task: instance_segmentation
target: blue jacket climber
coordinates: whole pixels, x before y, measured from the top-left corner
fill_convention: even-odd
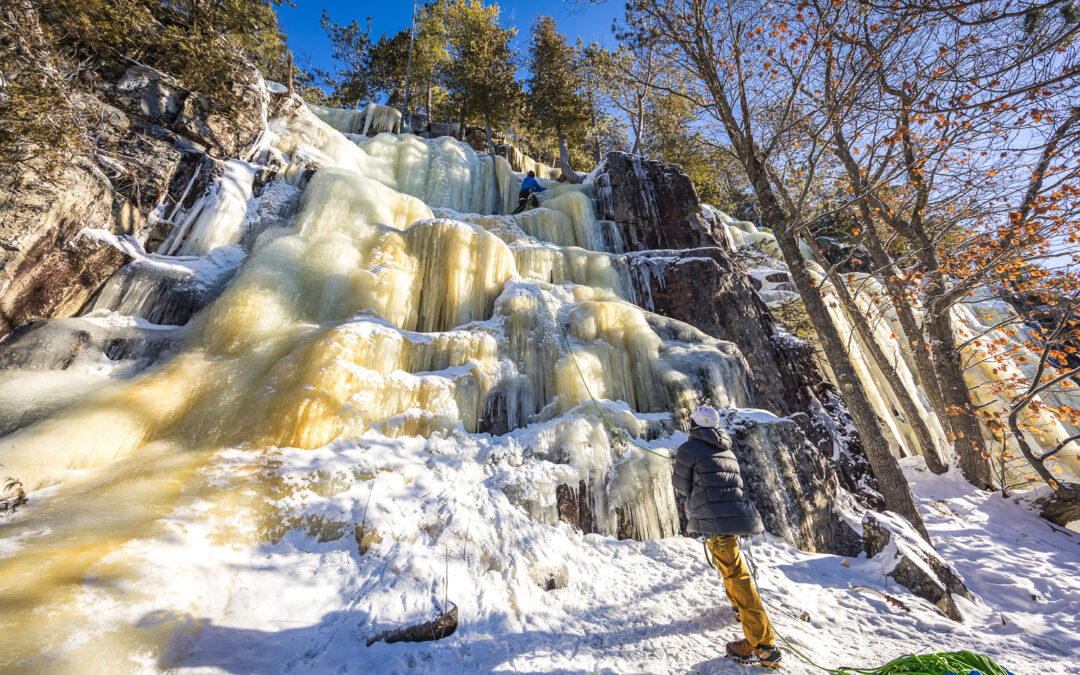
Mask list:
[[[529,171],[527,175],[523,180],[519,194],[519,199],[517,207],[512,214],[518,214],[531,204],[532,208],[538,206],[538,201],[533,194],[545,191],[536,180],[534,171]]]
[[[530,190],[534,192],[540,192],[544,191],[544,188],[540,186],[538,182],[535,178],[534,172],[530,171],[526,177],[523,180],[521,187],[521,191]]]

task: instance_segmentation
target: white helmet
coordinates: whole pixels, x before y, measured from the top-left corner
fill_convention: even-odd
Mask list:
[[[691,413],[690,418],[693,425],[698,427],[713,428],[718,428],[720,421],[720,416],[718,411],[714,407],[702,405],[698,407]]]

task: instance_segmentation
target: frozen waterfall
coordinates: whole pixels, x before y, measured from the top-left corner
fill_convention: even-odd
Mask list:
[[[628,532],[637,539],[668,536],[679,531],[667,460],[636,449],[608,430],[590,399],[595,395],[606,417],[639,442],[662,452],[678,443],[685,414],[702,398],[731,409],[750,406],[745,361],[735,347],[690,328],[660,332],[670,321],[634,306],[634,283],[611,224],[597,221],[588,187],[549,183],[539,209],[507,217],[521,179],[502,158],[493,160],[450,138],[426,140],[406,135],[355,136],[352,112],[299,108],[289,117],[270,120],[265,150],[255,163],[228,161],[206,195],[182,213],[158,253],[142,256],[110,280],[85,316],[51,322],[26,334],[0,370],[0,432],[0,464],[30,492],[33,504],[0,529],[0,583],[18,597],[0,608],[0,658],[9,663],[92,663],[109,673],[136,670],[140,659],[166,658],[182,626],[169,617],[136,621],[163,600],[196,616],[222,611],[213,595],[190,595],[214,574],[197,560],[177,571],[173,540],[223,559],[239,548],[273,543],[297,527],[329,542],[355,533],[361,553],[376,545],[390,561],[410,542],[466,537],[485,563],[461,574],[503,573],[514,589],[526,559],[513,543],[524,523],[557,524],[559,486],[583,487],[599,533]],[[398,518],[382,508],[354,512],[357,486],[407,491],[422,483],[392,448],[426,448],[436,477],[453,465],[463,489],[479,490],[473,500],[502,525],[469,523],[436,514]],[[262,162],[282,167],[269,185],[254,186]],[[402,572],[405,586],[433,583],[427,574]],[[402,617],[418,611],[411,590]]]

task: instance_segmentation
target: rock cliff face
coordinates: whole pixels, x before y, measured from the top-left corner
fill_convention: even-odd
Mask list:
[[[80,160],[48,178],[31,169],[0,176],[0,338],[20,324],[30,320],[70,314],[76,311],[112,273],[129,259],[126,254],[93,238],[78,236],[84,228],[99,228],[115,232],[124,230],[126,223],[114,214],[113,203],[121,200],[120,214],[127,211],[127,201],[117,195],[107,177],[88,160]]]
[[[723,232],[706,217],[693,184],[678,166],[612,152],[589,177],[597,192],[598,217],[614,222],[630,252],[621,257],[634,282],[638,304],[658,314],[683,321],[716,338],[734,343],[747,363],[753,405],[776,415],[731,420],[744,431],[736,436],[736,451],[747,475],[751,496],[762,512],[769,530],[802,548],[854,555],[859,547],[859,536],[836,515],[837,487],[841,485],[867,505],[880,506],[874,480],[858,438],[835,390],[815,365],[809,346],[778,330],[744,270],[728,254]]]
[[[182,198],[197,199],[214,175],[211,169],[200,171],[200,179],[192,180],[196,167],[217,157],[243,157],[250,153],[265,125],[269,94],[254,68],[233,87],[239,104],[227,114],[197,92],[190,92],[165,73],[135,64],[89,93],[78,93],[79,104],[94,122],[95,146],[54,175],[46,176],[35,166],[10,167],[0,175],[0,338],[26,322],[70,315],[78,311],[113,273],[132,258],[105,239],[81,234],[84,229],[100,230],[115,235],[127,235],[150,250],[164,239],[168,223],[147,227],[147,215],[160,204],[171,205]]]
[[[622,152],[609,152],[587,180],[595,186],[596,191],[598,218],[616,222],[629,250],[684,249],[718,246],[724,241],[723,233],[705,217],[694,184],[678,165],[645,159]]]

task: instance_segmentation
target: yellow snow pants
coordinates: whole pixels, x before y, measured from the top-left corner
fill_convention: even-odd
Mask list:
[[[760,598],[752,582],[750,573],[742,558],[737,543],[737,538],[733,536],[712,536],[707,543],[711,554],[723,578],[726,593],[729,600],[734,607],[738,608],[742,626],[747,641],[753,646],[765,645],[771,647],[774,643],[774,635]]]

